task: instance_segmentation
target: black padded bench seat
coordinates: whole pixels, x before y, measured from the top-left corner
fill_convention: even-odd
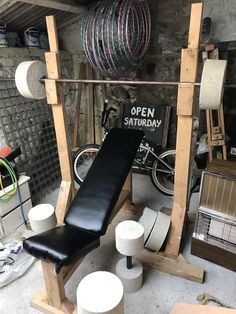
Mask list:
[[[31,237],[25,240],[23,244],[25,250],[32,255],[45,261],[56,264],[56,272],[59,273],[61,268],[72,263],[82,256],[86,255],[90,251],[99,245],[99,239],[101,235],[105,234],[111,213],[116,204],[127,176],[132,166],[133,161],[144,134],[142,130],[112,128],[107,135],[84,181],[76,195],[65,217],[65,225]]]
[[[24,241],[23,245],[25,250],[32,255],[37,258],[44,260],[44,261],[54,263],[56,272],[59,273],[62,267],[69,265],[80,258],[99,246],[100,244],[100,239],[98,235],[82,230],[67,226],[60,226],[47,231],[37,235],[31,237]]]

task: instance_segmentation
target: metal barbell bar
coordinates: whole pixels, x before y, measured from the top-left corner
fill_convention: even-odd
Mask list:
[[[226,72],[227,60],[217,60],[207,59],[204,65],[202,75],[201,82],[194,82],[152,81],[143,81],[121,80],[98,80],[76,79],[66,79],[62,78],[58,79],[46,79],[46,67],[44,63],[40,61],[27,61],[20,63],[16,70],[15,78],[16,85],[18,90],[21,95],[27,98],[38,99],[42,99],[46,97],[46,91],[43,83],[47,80],[53,80],[58,83],[62,83],[107,84],[137,85],[172,86],[180,86],[192,85],[200,87],[200,94],[199,101],[200,109],[212,109],[216,110],[220,108],[222,101],[223,91],[224,87],[231,88],[235,88],[236,84],[224,85]],[[2,79],[6,81],[15,79]]]

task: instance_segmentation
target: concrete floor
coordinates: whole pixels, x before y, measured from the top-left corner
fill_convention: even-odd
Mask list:
[[[236,308],[236,277],[235,273],[219,266],[196,257],[190,254],[190,241],[193,230],[193,226],[190,225],[186,237],[186,243],[184,247],[183,254],[189,262],[197,266],[204,268],[206,272],[206,276],[204,284],[196,283],[148,268],[144,267],[144,280],[142,288],[138,292],[125,295],[125,314],[167,314],[177,301],[189,303],[197,303],[196,298],[200,293],[207,292],[213,295],[225,303]],[[30,297],[37,291],[43,289],[44,285],[42,277],[41,265],[38,260],[24,276],[0,290],[0,314],[13,314],[40,313],[29,306]],[[79,282],[84,276],[91,272],[98,270],[114,271],[115,264],[121,257],[116,251],[114,244],[114,239],[113,234],[114,228],[111,224],[108,234],[102,238],[100,247],[95,250],[88,255],[69,281],[66,286],[66,294],[69,300],[76,303],[76,289]],[[147,206],[158,211],[162,206],[171,207],[172,199],[158,192],[152,185],[148,176],[137,174],[133,175],[134,197],[134,201],[139,205]],[[191,198],[190,211],[196,211],[198,198],[198,194],[194,193]],[[55,192],[45,199],[45,202],[55,203],[57,192]]]

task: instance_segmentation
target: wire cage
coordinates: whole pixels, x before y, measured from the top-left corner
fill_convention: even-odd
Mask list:
[[[59,185],[60,171],[56,140],[51,112],[45,100],[33,100],[24,98],[19,94],[13,81],[1,82],[0,91],[0,147],[8,146],[13,149],[19,146],[22,153],[16,160],[17,169],[21,172],[25,172],[31,178],[29,184],[32,201],[35,204]]]
[[[200,208],[197,215],[193,237],[200,240],[219,247],[236,254],[236,217],[232,217],[207,209],[202,209]]]

